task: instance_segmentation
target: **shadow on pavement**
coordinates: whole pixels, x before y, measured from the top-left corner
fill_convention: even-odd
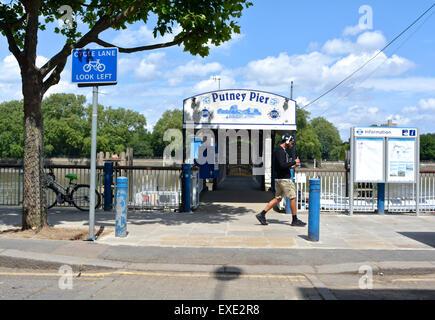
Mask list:
[[[432,247],[435,248],[435,232],[397,232],[400,234],[407,237],[427,245]]]

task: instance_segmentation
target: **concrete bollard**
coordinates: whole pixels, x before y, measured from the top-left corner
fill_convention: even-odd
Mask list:
[[[309,209],[308,232],[308,236],[309,240],[314,241],[319,241],[319,235],[320,203],[320,179],[309,179]]]
[[[125,177],[118,177],[117,180],[116,208],[116,218],[115,237],[127,237],[127,211],[128,179]]]

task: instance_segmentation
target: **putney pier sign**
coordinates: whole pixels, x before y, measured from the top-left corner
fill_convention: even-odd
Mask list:
[[[296,102],[289,98],[264,91],[244,89],[231,89],[204,93],[183,100],[183,143],[184,147],[183,158],[178,160],[183,163],[193,163],[194,160],[202,166],[208,166],[204,172],[210,172],[209,176],[201,176],[201,178],[215,178],[221,175],[223,168],[227,164],[237,164],[238,160],[243,164],[252,164],[252,174],[262,178],[267,191],[271,186],[272,180],[272,158],[273,138],[276,133],[282,134],[286,132],[290,133],[296,130]],[[241,143],[241,158],[237,160],[237,138],[246,143]]]
[[[273,130],[284,130],[289,131],[296,130],[296,102],[288,98],[278,95],[266,92],[255,90],[235,89],[210,92],[198,95],[184,100],[183,107],[183,128],[189,128],[200,129],[204,128],[213,129],[242,129]]]

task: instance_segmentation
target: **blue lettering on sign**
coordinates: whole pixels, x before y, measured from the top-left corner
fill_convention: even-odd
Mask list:
[[[410,136],[416,136],[416,130],[410,130],[409,133]]]
[[[407,129],[403,129],[402,132],[402,136],[408,136],[409,135],[409,131]]]
[[[237,105],[233,105],[227,110],[221,108],[216,112],[219,114],[226,115],[226,119],[248,118],[251,118],[262,115],[260,111],[258,109],[254,108],[248,108],[243,110],[239,110]]]
[[[219,93],[221,94],[216,93],[212,93],[212,98],[213,102],[222,101],[244,101],[246,97],[246,93],[231,93],[225,92],[227,93]]]

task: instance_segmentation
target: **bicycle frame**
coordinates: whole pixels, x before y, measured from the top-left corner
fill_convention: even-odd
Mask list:
[[[50,174],[46,174],[46,176],[50,177],[47,186],[51,186],[55,189],[57,193],[61,195],[61,198],[57,200],[60,201],[66,201],[70,204],[72,202],[71,197],[71,192],[72,188],[71,187],[77,185],[70,180],[69,179],[69,184],[65,188],[65,186],[56,181],[55,175],[51,172]]]

